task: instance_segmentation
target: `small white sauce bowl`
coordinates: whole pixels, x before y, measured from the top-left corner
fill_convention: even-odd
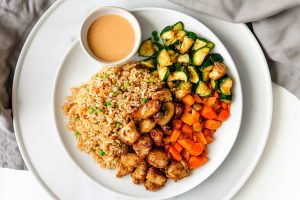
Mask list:
[[[142,36],[140,24],[134,15],[125,9],[118,7],[110,6],[106,6],[97,9],[87,16],[82,24],[80,32],[80,43],[84,51],[88,56],[97,61],[101,64],[110,65],[116,65],[127,61],[132,57],[134,56],[138,49],[141,42],[141,38]],[[135,37],[134,45],[132,51],[124,58],[120,60],[116,61],[108,61],[102,60],[95,56],[90,49],[87,40],[87,35],[89,28],[94,21],[101,16],[107,15],[110,14],[115,14],[125,18],[131,25],[134,31]]]

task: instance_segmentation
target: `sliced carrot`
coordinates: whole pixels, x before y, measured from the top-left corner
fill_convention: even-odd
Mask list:
[[[193,132],[193,142],[200,142],[200,139],[198,139],[196,131],[194,134]]]
[[[201,111],[201,114],[204,118],[209,119],[215,119],[217,116],[216,112],[215,112],[211,106],[204,106]]]
[[[177,129],[173,129],[173,130],[170,136],[170,142],[175,142],[177,140],[181,133],[181,131]]]
[[[188,165],[189,163],[189,168],[191,169],[195,169],[201,166],[207,162],[208,160],[209,159],[205,156],[192,156],[189,158]]]
[[[195,103],[195,99],[189,94],[185,95],[182,99],[182,102],[186,105],[190,105],[190,106],[194,104]]]
[[[182,114],[181,119],[183,122],[191,126],[191,125],[195,122],[192,114],[186,112]]]
[[[205,128],[212,130],[216,130],[217,129],[221,126],[221,122],[220,121],[212,120],[209,120],[205,121]]]
[[[192,109],[192,106],[188,105],[184,105],[184,112],[186,113],[190,113]]]
[[[182,134],[180,134],[179,138],[176,140],[180,140],[184,138],[184,135]]]
[[[186,124],[184,124],[181,129],[181,130],[185,137],[189,137],[188,138],[192,139],[193,132],[193,128],[190,126]]]
[[[176,142],[173,147],[177,150],[177,152],[181,153],[180,152],[182,151],[183,147],[177,142]]]
[[[182,157],[178,151],[172,146],[170,146],[168,151],[170,155],[174,160],[181,161],[182,159]]]
[[[164,146],[166,152],[168,152],[170,145],[168,144]]]
[[[210,131],[208,129],[204,129],[203,132],[204,136],[210,135]]]
[[[192,108],[192,113],[191,113],[193,117],[195,122],[198,122],[200,117],[200,113],[197,111],[193,109]]]
[[[209,106],[213,106],[216,102],[217,98],[215,97],[209,97],[205,103],[205,105]]]
[[[213,96],[219,99],[219,93],[216,89],[213,94]]]
[[[170,139],[167,135],[167,137],[164,137],[163,140],[164,144],[169,144],[170,143]]]
[[[228,119],[229,115],[229,111],[225,109],[221,109],[220,113],[219,113],[217,118],[215,119],[221,121],[222,121],[222,122]]]
[[[203,151],[204,149],[204,145],[201,143],[194,143],[192,146],[191,150],[190,148],[190,154],[196,156],[200,155]]]
[[[227,110],[230,112],[231,106],[231,104],[229,102]]]
[[[176,120],[173,120],[173,127],[176,129],[180,129],[181,125],[182,125],[182,121],[178,119],[174,119]]]
[[[193,130],[196,132],[201,132],[202,128],[202,124],[201,126],[200,122],[195,122],[193,125]]]
[[[207,143],[207,141],[205,137],[202,132],[198,132],[200,133],[197,133],[199,137],[202,144],[206,145]]]
[[[184,139],[178,140],[178,143],[183,146],[183,148],[187,149],[189,152],[191,150],[194,143],[191,139],[187,138],[182,138]]]
[[[221,103],[220,101],[220,104],[223,109],[227,109],[228,105],[228,104],[222,101]]]
[[[192,97],[194,97],[196,103],[203,103],[202,99],[196,94]]]
[[[209,144],[213,142],[213,137],[210,135],[206,135],[205,138],[207,142],[207,144]]]
[[[183,157],[186,161],[188,161],[190,156],[190,152],[186,149],[183,149],[181,153]]]

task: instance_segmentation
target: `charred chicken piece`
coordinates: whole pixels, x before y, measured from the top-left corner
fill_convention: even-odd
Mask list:
[[[165,89],[164,90],[158,91],[153,93],[152,95],[152,99],[156,99],[162,101],[160,102],[165,102],[172,101],[172,95],[170,91]]]
[[[141,136],[136,143],[133,144],[133,148],[137,155],[142,159],[144,159],[149,153],[152,147],[152,143],[153,143],[150,137],[146,134],[145,134]]]
[[[140,132],[143,133],[147,133],[149,132],[155,127],[156,123],[154,120],[155,119],[149,118],[151,119],[146,119],[142,121],[139,125]]]
[[[147,119],[158,112],[160,110],[161,104],[159,100],[149,100],[143,105],[142,105],[135,111],[131,114],[131,117],[135,119]]]
[[[161,150],[156,149],[152,150],[148,155],[147,158],[147,162],[152,166],[158,168],[166,168],[168,164],[169,158],[167,154],[163,151]]]
[[[128,145],[133,145],[133,143],[137,141],[141,134],[137,131],[134,121],[133,120],[119,130],[117,134],[118,135],[118,139],[122,142]]]
[[[162,130],[165,134],[170,135],[172,132],[173,128],[171,124],[169,122],[168,124],[161,126]]]
[[[148,169],[146,177],[147,180],[145,181],[144,185],[146,189],[152,191],[156,191],[162,187],[164,186],[164,185],[167,181],[167,179],[163,172],[158,169],[152,167]]]
[[[161,146],[162,144],[163,132],[159,129],[154,129],[150,132],[150,136],[154,142],[156,146]]]
[[[188,167],[188,163],[185,163],[187,162],[183,160],[179,162],[177,161],[172,161],[170,165],[167,167],[166,172],[167,177],[173,179],[175,181],[181,179],[190,175],[190,172]]]
[[[134,184],[139,184],[144,182],[147,172],[147,166],[145,161],[143,159],[138,165],[135,170],[131,173],[132,180]]]
[[[121,158],[117,174],[115,175],[118,177],[122,177],[126,175],[131,173],[137,166],[141,160],[140,159],[135,153],[128,153],[126,154],[121,156]]]

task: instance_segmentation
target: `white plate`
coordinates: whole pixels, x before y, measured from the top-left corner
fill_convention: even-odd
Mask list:
[[[50,194],[60,199],[97,199],[101,197],[105,199],[115,199],[113,193],[103,190],[80,173],[73,164],[61,146],[56,131],[52,113],[52,89],[57,69],[65,53],[78,35],[78,30],[83,19],[89,12],[97,7],[107,5],[114,5],[129,8],[151,6],[164,7],[182,11],[198,19],[211,29],[223,42],[233,58],[239,72],[243,89],[244,99],[243,118],[240,131],[235,144],[229,155],[216,172],[194,189],[182,195],[178,199],[217,199],[229,199],[240,189],[252,172],[259,159],[267,139],[270,126],[272,111],[272,96],[271,83],[268,68],[262,52],[254,37],[245,25],[229,23],[191,11],[186,10],[167,1],[159,0],[147,0],[143,1],[135,0],[128,1],[122,0],[101,1],[97,0],[60,0],[42,17],[33,30],[27,40],[20,56],[15,75],[13,93],[14,124],[18,142],[22,154],[28,168]]]
[[[217,169],[226,157],[231,149],[237,136],[239,130],[242,114],[242,93],[241,86],[237,70],[232,59],[224,46],[218,38],[206,27],[201,23],[193,18],[177,11],[159,8],[142,8],[136,9],[132,12],[137,18],[141,26],[143,39],[149,38],[153,30],[161,31],[166,26],[174,24],[179,21],[183,22],[186,30],[192,31],[201,36],[215,43],[213,51],[221,54],[228,68],[228,72],[234,81],[233,96],[231,107],[231,116],[217,131],[215,135],[215,141],[208,146],[209,156],[209,162],[200,168],[192,172],[192,175],[176,183],[170,180],[166,184],[162,189],[156,192],[146,191],[143,185],[138,186],[132,183],[130,175],[120,179],[115,178],[116,171],[101,169],[92,159],[88,154],[82,153],[77,149],[75,135],[66,129],[66,121],[61,108],[66,99],[66,96],[70,95],[70,88],[77,86],[85,82],[101,68],[98,63],[86,56],[86,55],[77,41],[66,55],[58,71],[53,93],[54,99],[54,103],[53,107],[55,120],[57,125],[58,133],[67,152],[78,167],[93,180],[100,185],[120,194],[133,198],[150,199],[155,199],[170,198],[181,194],[193,188],[203,181]],[[154,14],[157,17],[153,18]]]

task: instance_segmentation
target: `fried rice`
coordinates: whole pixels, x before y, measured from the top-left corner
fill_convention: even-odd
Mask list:
[[[67,97],[63,107],[63,112],[68,119],[67,126],[76,136],[77,144],[78,149],[91,155],[96,162],[103,168],[116,168],[119,163],[121,155],[127,152],[127,146],[116,140],[118,130],[130,121],[129,115],[141,105],[143,100],[151,97],[154,92],[163,88],[162,83],[157,76],[152,75],[150,71],[146,69],[140,68],[138,63],[128,63],[121,66],[111,67],[106,67],[96,74],[92,76],[90,80],[79,87],[71,88],[71,95]]]

